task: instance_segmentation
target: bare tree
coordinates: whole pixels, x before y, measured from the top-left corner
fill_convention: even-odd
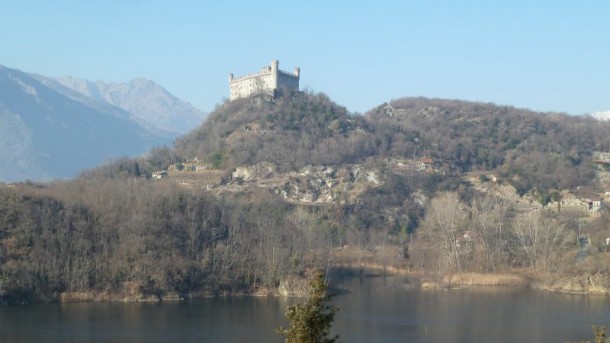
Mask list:
[[[508,244],[508,232],[507,206],[504,200],[490,196],[475,198],[473,201],[470,210],[471,215],[473,235],[476,242],[473,244],[475,265],[484,271],[491,271],[506,263],[508,256],[507,246]]]
[[[527,261],[535,274],[543,273],[548,274],[557,269],[560,258],[566,252],[570,249],[570,242],[573,242],[570,232],[563,224],[559,224],[552,218],[548,216],[541,210],[537,210],[521,214],[516,217],[513,226],[513,232],[515,236],[518,247],[518,251],[524,254]]]
[[[420,229],[420,239],[424,241],[417,244],[423,243],[425,251],[424,256],[436,262],[434,267],[443,272],[461,271],[462,265],[458,236],[464,231],[467,218],[465,206],[460,202],[457,193],[441,193],[440,195],[432,199],[429,206],[424,220]]]

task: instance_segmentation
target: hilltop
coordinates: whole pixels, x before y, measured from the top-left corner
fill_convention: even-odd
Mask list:
[[[531,190],[542,193],[552,189],[567,189],[594,183],[594,166],[590,163],[597,151],[607,151],[609,140],[607,133],[609,128],[608,123],[602,123],[585,116],[573,116],[557,113],[539,113],[527,110],[491,104],[438,99],[404,98],[380,106],[366,114],[370,122],[375,124],[377,131],[386,130],[393,139],[387,143],[387,154],[414,154],[425,155],[448,164],[456,172],[483,170],[492,171],[511,182],[522,195]],[[409,134],[419,136],[420,150],[407,138]]]
[[[174,150],[181,159],[198,158],[203,161],[214,161],[217,167],[230,168],[235,166],[268,162],[285,171],[313,164],[337,165],[352,162],[374,152],[366,144],[370,143],[372,137],[363,118],[351,116],[344,107],[336,104],[323,94],[310,94],[284,89],[284,94],[276,98],[265,95],[261,95],[229,102],[222,105],[210,114],[208,119],[204,124],[176,142]]]
[[[311,165],[334,167],[356,163],[379,167],[383,164],[421,162],[447,176],[456,177],[469,172],[489,172],[512,185],[521,196],[529,192],[536,196],[546,197],[552,190],[571,189],[581,186],[600,186],[596,177],[596,167],[592,162],[598,152],[606,151],[610,143],[608,135],[609,123],[599,122],[589,117],[578,117],[555,113],[539,113],[507,106],[451,100],[416,98],[404,98],[381,105],[362,116],[351,115],[341,106],[336,104],[322,94],[310,94],[286,91],[291,93],[276,99],[256,97],[225,103],[215,110],[202,126],[177,141],[173,150],[173,162],[185,162],[191,160],[205,162],[214,169],[229,169],[268,163],[281,172],[295,171]]]

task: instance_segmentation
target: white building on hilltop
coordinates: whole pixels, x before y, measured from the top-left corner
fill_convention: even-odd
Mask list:
[[[253,94],[268,94],[274,96],[277,89],[284,87],[299,90],[300,68],[296,67],[293,73],[279,70],[279,60],[273,60],[270,66],[263,67],[259,72],[254,73],[235,78],[233,74],[229,74],[230,94],[230,100],[232,101],[236,99],[248,97]]]

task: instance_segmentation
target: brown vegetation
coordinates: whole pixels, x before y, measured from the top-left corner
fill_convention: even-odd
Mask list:
[[[443,278],[443,283],[453,286],[525,286],[529,284],[528,279],[517,274],[502,274],[462,273],[448,275]]]
[[[590,162],[595,150],[609,151],[608,124],[556,114],[544,114],[489,104],[423,99],[402,99],[376,108],[364,116],[353,116],[322,94],[290,93],[271,101],[244,99],[220,105],[203,126],[177,142],[173,148],[158,148],[142,159],[120,159],[86,172],[74,180],[41,185],[27,184],[12,188],[0,186],[0,298],[13,302],[67,299],[88,299],[107,294],[146,299],[185,298],[196,294],[254,293],[257,289],[276,289],[280,282],[309,268],[342,267],[363,270],[379,267],[380,273],[407,270],[443,276],[464,273],[490,274],[524,268],[541,277],[606,272],[607,247],[601,241],[610,235],[607,212],[590,221],[566,213],[546,210],[541,205],[557,199],[560,190],[582,185],[596,185],[595,168]],[[190,187],[182,187],[176,182],[156,182],[150,178],[153,171],[197,158],[213,169],[214,183],[230,184],[234,167],[269,162],[278,173],[294,171],[309,165],[341,166],[353,162],[375,171],[380,183],[350,194],[348,181],[336,200],[319,206],[286,201],[266,188],[235,188],[232,192],[208,191],[195,177]],[[518,193],[540,201],[537,210],[523,205],[523,198],[507,199],[478,191],[463,173],[480,170],[498,177],[494,184],[514,187]],[[388,163],[393,160],[416,161],[424,157],[427,164],[422,170],[403,170]],[[485,283],[517,282],[510,278],[469,277],[460,282]],[[578,247],[576,237],[590,232],[591,247]]]

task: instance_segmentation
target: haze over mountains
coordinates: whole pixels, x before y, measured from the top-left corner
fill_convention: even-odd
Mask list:
[[[128,112],[131,118],[149,127],[168,132],[173,138],[186,133],[201,123],[205,114],[187,102],[175,97],[162,87],[154,82],[143,78],[137,78],[125,83],[105,83],[101,81],[92,82],[87,80],[66,77],[50,79],[59,84],[94,100],[111,104]]]
[[[173,96],[160,86],[149,80],[137,79],[128,83],[108,84],[68,78],[56,79],[26,73],[18,70],[0,66],[0,157],[0,181],[5,182],[19,181],[27,179],[38,180],[71,177],[84,169],[98,165],[111,158],[144,154],[154,146],[171,144],[173,139],[195,127],[202,121],[204,114],[187,103]]]

